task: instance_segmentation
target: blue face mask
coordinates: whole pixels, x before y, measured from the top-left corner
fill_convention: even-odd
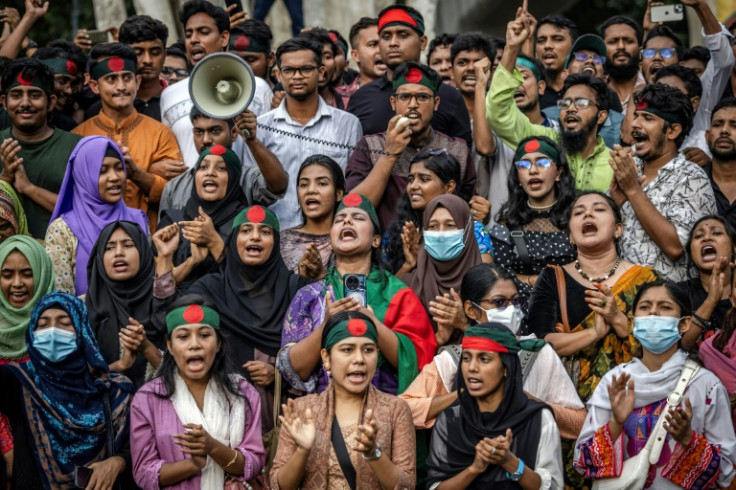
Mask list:
[[[681,319],[679,318],[665,316],[649,315],[650,316],[634,317],[634,324],[633,335],[640,343],[642,347],[655,354],[659,354],[664,352],[678,342],[681,337],[678,328]]]
[[[464,248],[463,235],[464,237],[464,230],[454,230],[450,231],[423,231],[424,243],[424,247],[428,254],[436,260],[441,261],[449,261],[459,256],[462,252]]]
[[[72,353],[77,350],[76,333],[56,327],[50,327],[39,331],[34,332],[34,340],[33,345],[38,350],[41,355],[51,362],[58,362],[64,360]]]

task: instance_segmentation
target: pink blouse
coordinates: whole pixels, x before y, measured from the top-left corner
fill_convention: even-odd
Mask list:
[[[156,378],[139,389],[134,397],[131,408],[131,453],[133,464],[133,472],[136,483],[144,490],[159,490],[159,473],[163,464],[179,461],[191,457],[182,453],[180,446],[174,442],[173,435],[184,433],[184,428],[176,413],[171,400],[160,398],[157,394],[163,391],[163,378]],[[246,381],[242,380],[239,387],[250,407],[246,416],[245,428],[242,442],[235,448],[243,454],[245,459],[243,480],[249,480],[255,477],[262,469],[265,459],[260,419],[260,398],[255,389]],[[196,475],[168,488],[183,490],[201,490],[201,474]]]

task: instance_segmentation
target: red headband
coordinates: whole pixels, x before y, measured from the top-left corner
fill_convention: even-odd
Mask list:
[[[415,30],[419,28],[418,23],[408,12],[402,9],[391,9],[384,14],[379,20],[378,27],[379,32],[388,24],[397,22],[406,24],[413,27]]]

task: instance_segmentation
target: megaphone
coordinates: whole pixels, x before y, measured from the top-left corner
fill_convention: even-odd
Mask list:
[[[191,74],[189,81],[189,91],[192,102],[203,114],[216,119],[229,119],[243,112],[249,105],[254,97],[255,89],[255,76],[250,67],[244,60],[234,54],[222,52],[208,55],[197,64]]]

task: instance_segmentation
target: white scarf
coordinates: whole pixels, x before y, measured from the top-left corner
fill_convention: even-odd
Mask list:
[[[234,448],[242,442],[245,428],[245,409],[244,398],[235,396],[216,384],[215,379],[210,379],[205,391],[204,402],[204,413],[200,411],[194,398],[185,382],[178,373],[175,373],[175,391],[171,399],[176,413],[182,424],[200,424],[209,435],[228,447]],[[201,489],[224,489],[225,470],[207,455],[207,463],[201,471]],[[239,386],[240,377],[232,378],[237,381]]]

